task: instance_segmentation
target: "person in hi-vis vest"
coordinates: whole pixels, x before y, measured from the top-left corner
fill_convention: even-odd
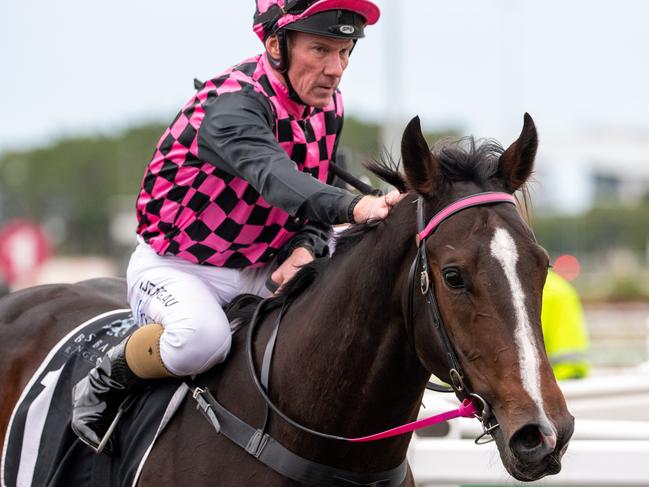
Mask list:
[[[553,271],[549,270],[543,293],[542,306],[542,326],[546,350],[556,378],[560,380],[582,378],[588,375],[590,368],[588,357],[589,341],[586,327],[584,322],[582,305],[578,293],[570,283]]]

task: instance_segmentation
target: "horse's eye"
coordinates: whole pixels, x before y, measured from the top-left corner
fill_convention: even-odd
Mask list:
[[[454,289],[463,288],[465,284],[460,271],[456,268],[451,268],[443,270],[443,277],[446,283],[449,287]]]

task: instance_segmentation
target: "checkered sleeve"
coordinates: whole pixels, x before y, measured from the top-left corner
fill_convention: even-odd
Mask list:
[[[214,165],[222,170],[246,180],[269,203],[292,215],[327,224],[348,222],[347,210],[355,197],[350,192],[322,183],[307,173],[301,172],[278,143],[274,131],[274,114],[264,96],[251,90],[243,90],[221,95],[208,100],[204,105],[205,115],[198,132],[198,142],[199,158]]]

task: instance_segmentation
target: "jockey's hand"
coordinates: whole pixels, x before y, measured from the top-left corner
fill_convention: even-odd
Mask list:
[[[362,198],[356,205],[353,211],[354,221],[357,223],[364,223],[371,219],[374,220],[380,220],[385,219],[388,215],[389,209],[403,199],[406,195],[405,193],[401,193],[397,190],[393,190],[383,196],[379,197],[369,195]]]
[[[271,279],[278,287],[276,294],[280,292],[285,284],[296,274],[300,267],[314,261],[314,256],[310,251],[303,247],[296,247],[289,256],[271,275]]]

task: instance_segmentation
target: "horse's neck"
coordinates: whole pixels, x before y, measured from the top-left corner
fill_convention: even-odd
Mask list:
[[[402,297],[405,291],[407,272],[410,262],[405,262],[406,244],[393,237],[377,246],[382,234],[389,235],[389,228],[382,227],[373,230],[352,248],[337,256],[316,283],[293,304],[284,319],[273,366],[271,388],[283,408],[299,420],[321,431],[349,437],[368,435],[414,419],[428,374],[422,368],[410,346],[403,322]],[[399,463],[405,457],[409,436],[369,444],[347,446],[320,440],[279,422],[274,425],[277,433],[289,447],[315,458],[332,461],[337,464],[364,465],[369,469],[385,469]]]

